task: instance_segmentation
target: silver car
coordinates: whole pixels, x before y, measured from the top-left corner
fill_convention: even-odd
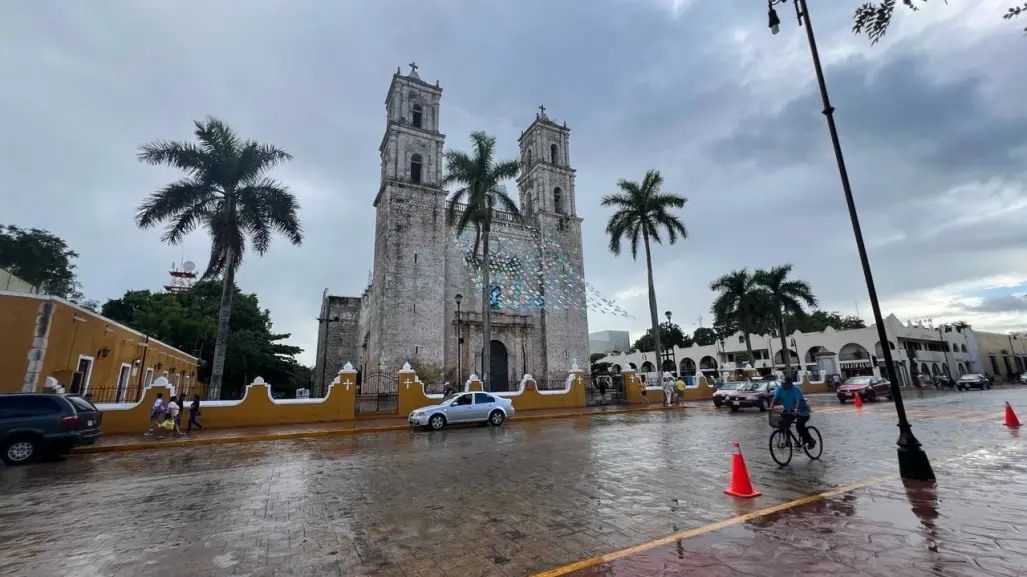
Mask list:
[[[506,419],[514,415],[513,403],[508,399],[483,392],[465,392],[451,395],[435,405],[420,408],[410,413],[408,420],[410,426],[427,427],[433,430],[438,430],[450,424],[486,422],[493,426],[502,425]]]

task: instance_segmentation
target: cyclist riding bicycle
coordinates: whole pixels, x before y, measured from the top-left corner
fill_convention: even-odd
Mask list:
[[[783,409],[779,423],[779,428],[787,435],[792,422],[795,422],[797,432],[807,448],[812,449],[816,444],[806,427],[806,423],[810,420],[810,408],[799,387],[794,385],[789,378],[784,378],[781,386],[775,392],[771,404],[771,409],[778,404],[782,405]]]

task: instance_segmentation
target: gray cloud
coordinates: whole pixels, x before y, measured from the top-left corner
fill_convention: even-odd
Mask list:
[[[1006,296],[983,299],[980,303],[972,305],[963,305],[959,308],[969,312],[992,313],[1004,313],[1027,312],[1027,299],[1021,296]]]
[[[766,35],[763,9],[743,10],[728,2],[695,3],[676,20],[663,0],[604,0],[580,4],[539,0],[499,3],[387,0],[360,2],[254,0],[249,2],[73,3],[44,0],[11,4],[0,24],[0,74],[18,89],[0,91],[0,221],[53,229],[81,253],[80,272],[87,296],[105,300],[131,288],[160,288],[172,261],[206,258],[207,240],[196,233],[181,247],[164,247],[158,231],[137,231],[130,222],[138,200],[176,175],[135,163],[135,146],[157,138],[189,139],[192,120],[218,114],[247,136],[280,144],[296,159],[275,173],[299,195],[307,238],[301,249],[276,241],[265,258],[249,257],[238,280],[272,310],[276,330],[289,332],[311,362],[320,292],[360,294],[372,263],[373,201],[379,174],[377,147],[385,125],[383,100],[395,67],[416,59],[423,77],[444,87],[441,123],[450,147],[465,148],[469,131],[482,128],[497,135],[502,156],[516,156],[516,136],[530,123],[539,104],[572,128],[571,158],[578,172],[577,205],[585,221],[586,275],[607,297],[645,284],[644,264],[608,255],[603,228],[608,215],[597,203],[622,178],[639,179],[647,168],[661,169],[668,189],[690,197],[683,216],[692,236],[680,245],[655,248],[659,309],[673,311],[686,327],[701,314],[709,325],[709,280],[732,268],[794,262],[797,274],[811,281],[826,307],[848,311],[866,295],[804,43],[799,32]],[[903,36],[902,22],[884,47],[870,49],[846,32],[852,7],[823,5],[814,16],[865,231],[882,298],[998,274],[1027,275],[1022,206],[1027,115],[1014,97],[1026,88],[1017,64],[1023,40],[998,21],[992,29],[966,31],[944,21],[922,34]],[[647,307],[644,296],[623,301],[634,319],[590,314],[591,329],[644,329]],[[1008,214],[967,220],[984,207],[1007,206]],[[942,40],[959,36],[962,46],[949,49]]]

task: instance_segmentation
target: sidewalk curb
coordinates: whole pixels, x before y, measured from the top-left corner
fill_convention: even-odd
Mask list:
[[[285,440],[393,432],[410,430],[409,425],[387,425],[389,426],[287,432],[283,433],[269,433],[235,437],[195,437],[188,440],[178,439],[119,444],[82,446],[74,449],[72,454],[92,454],[137,451],[164,448]],[[520,422],[606,415],[675,410],[714,410],[714,407],[695,406],[649,407],[644,406],[600,411],[583,411],[538,415],[530,414],[512,417],[509,422]]]

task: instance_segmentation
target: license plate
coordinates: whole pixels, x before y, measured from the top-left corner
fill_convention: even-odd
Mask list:
[[[848,392],[847,391],[846,396],[850,397],[854,397],[854,393],[850,392]]]
[[[740,401],[733,401],[733,405],[735,406],[739,406],[740,405]]]
[[[87,422],[87,426],[91,427],[95,425],[95,421],[93,420],[88,420]]]

